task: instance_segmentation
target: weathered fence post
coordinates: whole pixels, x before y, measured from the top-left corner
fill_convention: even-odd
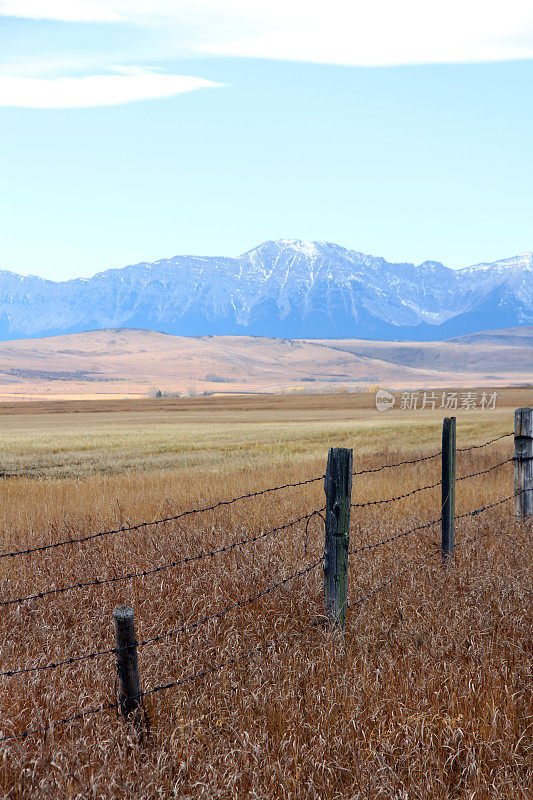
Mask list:
[[[133,609],[128,606],[120,605],[113,610],[117,653],[117,666],[119,686],[119,702],[122,715],[125,720],[133,712],[139,709],[141,702],[141,690],[139,673]]]
[[[455,505],[455,481],[456,449],[456,417],[451,417],[443,419],[442,438],[442,483],[441,542],[442,560],[444,564],[454,553]]]
[[[330,448],[328,458],[324,486],[326,497],[324,568],[324,595],[326,616],[334,628],[344,629],[346,614],[348,555],[353,459],[353,450],[344,448]]]
[[[524,407],[515,410],[514,457],[515,508],[515,514],[523,519],[533,514],[533,407]]]

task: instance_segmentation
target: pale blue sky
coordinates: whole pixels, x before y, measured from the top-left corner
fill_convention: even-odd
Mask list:
[[[453,268],[533,250],[533,11],[530,3],[508,2],[506,19],[490,17],[481,32],[452,2],[446,24],[425,20],[398,30],[399,21],[382,31],[379,17],[358,17],[353,5],[336,0],[302,18],[308,5],[295,1],[258,3],[259,13],[251,20],[240,0],[217,5],[215,1],[130,3],[83,0],[0,0],[0,268],[60,279],[92,274],[103,269],[180,254],[236,255],[270,238],[324,239],[393,260],[441,260]],[[418,0],[405,0],[419,12]],[[459,18],[465,26],[454,34]]]

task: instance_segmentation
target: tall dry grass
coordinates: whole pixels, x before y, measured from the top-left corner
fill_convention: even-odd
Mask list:
[[[142,741],[109,711],[30,737],[3,742],[0,796],[7,798],[155,798],[383,798],[401,800],[420,798],[529,798],[533,782],[531,640],[531,530],[515,522],[510,502],[458,523],[455,565],[443,571],[437,558],[420,561],[440,543],[438,526],[350,559],[349,598],[355,602],[409,566],[413,568],[349,613],[344,641],[333,637],[322,627],[297,634],[323,613],[320,568],[185,634],[142,648],[139,652],[143,689],[182,678],[287,634],[277,645],[236,661],[211,676],[145,698],[151,734]],[[322,556],[323,532],[319,517],[310,523],[307,552],[302,524],[239,548],[140,579],[74,591],[0,609],[1,669],[41,664],[113,646],[112,609],[121,602],[134,606],[139,641],[194,621],[264,589]],[[2,550],[80,536],[102,528],[161,516],[265,486],[321,475],[326,458],[303,462],[277,458],[273,465],[244,470],[133,473],[56,481],[13,479],[3,481]],[[272,528],[324,504],[321,482],[262,496],[180,521],[0,562],[4,600],[48,588],[145,569]],[[114,700],[115,667],[112,655],[55,669],[0,679],[0,727],[4,737]],[[374,542],[439,516],[439,491],[433,489],[396,503],[352,512],[351,546]],[[353,498],[357,502],[396,495],[439,479],[437,460],[356,478]],[[485,476],[457,484],[457,513],[476,508],[513,492],[510,464]],[[511,455],[511,439],[490,447],[458,455],[458,476],[481,469]],[[411,449],[388,455],[410,457],[422,451]],[[364,466],[377,466],[384,457],[366,458]],[[484,534],[477,542],[461,547],[461,540]]]

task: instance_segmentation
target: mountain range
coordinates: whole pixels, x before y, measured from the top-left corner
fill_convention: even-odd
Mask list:
[[[186,336],[239,334],[286,338],[345,338],[435,341],[488,329],[533,324],[533,252],[456,270],[430,260],[419,265],[391,262],[323,241],[278,240],[266,242],[236,258],[181,256],[104,271],[93,276],[60,282],[0,270],[0,340],[47,336],[111,328],[142,328]]]

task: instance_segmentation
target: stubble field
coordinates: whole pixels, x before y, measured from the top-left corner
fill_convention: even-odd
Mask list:
[[[0,736],[7,737],[44,726],[46,731],[0,742],[2,761],[0,796],[7,798],[322,798],[476,798],[529,798],[533,777],[531,638],[531,526],[515,522],[511,501],[457,521],[455,563],[444,570],[440,567],[438,524],[350,557],[348,620],[343,640],[322,626],[323,521],[311,517],[306,535],[306,515],[325,504],[321,479],[172,521],[1,560],[0,670],[42,666],[113,648],[112,610],[122,602],[134,607],[139,642],[232,609],[184,631],[139,648],[144,704],[151,728],[141,738],[109,709],[58,726],[51,723],[115,701],[115,657],[112,652],[56,667],[0,677]],[[239,398],[127,403],[0,406],[1,468],[4,474],[0,527],[2,553],[49,544],[169,516],[268,487],[322,476],[329,446],[354,447],[356,472],[438,452],[443,411],[377,413],[364,396],[331,395],[293,398]],[[355,549],[377,543],[440,517],[439,486],[397,501],[352,510],[350,546]],[[354,476],[353,503],[391,498],[440,480],[440,458]],[[502,391],[495,411],[457,411],[458,448],[481,443],[513,430],[513,408],[532,404],[531,389]],[[479,508],[513,494],[512,463],[457,484],[457,514]],[[457,453],[457,477],[483,470],[512,456],[512,435],[486,447]],[[224,552],[168,567],[170,563],[258,537]],[[202,676],[152,694],[151,690],[198,674]],[[56,591],[100,578],[109,583]],[[269,591],[273,585],[309,567],[309,571]],[[273,533],[267,531],[302,517],[302,522]],[[161,568],[152,574],[121,580],[125,575]],[[46,596],[19,601],[46,590]]]

